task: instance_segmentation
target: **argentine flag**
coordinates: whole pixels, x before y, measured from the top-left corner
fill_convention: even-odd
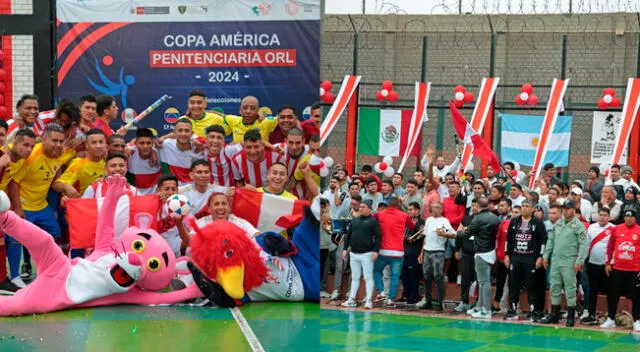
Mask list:
[[[508,161],[517,162],[522,165],[531,166],[533,165],[540,137],[544,116],[528,115],[500,114],[502,122],[501,147],[501,160],[504,162]],[[569,155],[571,136],[572,120],[572,116],[558,116],[553,133],[550,140],[545,159],[541,165],[551,162],[557,167],[566,167],[569,163]]]

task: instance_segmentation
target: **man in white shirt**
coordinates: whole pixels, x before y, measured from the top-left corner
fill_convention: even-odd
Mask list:
[[[629,187],[633,187],[640,191],[640,186],[638,186],[638,184],[634,182],[632,178],[633,170],[630,166],[626,165],[620,168],[621,178],[614,182],[613,181],[613,185],[618,185],[622,186],[624,191],[626,192],[626,191]]]
[[[608,208],[601,208],[598,213],[598,221],[590,225],[587,231],[590,245],[588,255],[588,261],[586,269],[589,284],[588,301],[588,315],[581,320],[582,324],[589,325],[594,325],[598,322],[595,316],[598,293],[608,293],[609,277],[605,274],[606,252],[611,232],[615,226],[609,222],[610,216],[610,212]]]
[[[511,185],[511,186],[508,198],[512,201],[512,206],[521,206],[523,201],[527,198],[522,195],[522,187],[519,183],[515,183]]]
[[[331,213],[333,218],[343,218],[348,216],[349,214],[350,197],[349,194],[341,189],[340,186],[339,180],[337,176],[333,176],[330,181],[329,188],[323,193],[322,197],[328,200],[331,207]]]
[[[592,204],[587,200],[583,198],[583,190],[577,187],[572,188],[569,196],[575,203],[579,208],[582,216],[587,223],[591,223],[592,221],[591,217],[592,211]]]
[[[444,293],[444,271],[445,253],[447,238],[442,236],[443,233],[454,234],[455,232],[447,218],[443,216],[443,208],[442,203],[438,202],[431,203],[431,215],[426,221],[424,227],[425,238],[422,252],[418,258],[418,262],[422,264],[425,282],[424,290],[425,296],[422,301],[415,305],[419,308],[432,309],[442,311],[443,307]],[[438,291],[437,305],[432,308],[431,297],[432,280],[435,280]]]

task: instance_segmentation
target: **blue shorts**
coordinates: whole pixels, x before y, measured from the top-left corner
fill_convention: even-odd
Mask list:
[[[55,213],[51,207],[48,206],[43,209],[38,211],[24,211],[26,220],[34,224],[42,229],[51,235],[55,238],[59,238],[61,235],[61,231]]]

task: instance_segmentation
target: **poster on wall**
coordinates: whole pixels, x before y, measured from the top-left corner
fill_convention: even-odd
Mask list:
[[[298,1],[252,1],[202,0],[198,1],[148,0],[141,1],[119,0],[95,0],[89,1],[57,0],[57,97],[76,100],[87,94],[109,94],[115,97],[122,118],[112,122],[112,127],[116,129],[130,120],[164,94],[173,97],[141,121],[141,126],[155,128],[161,135],[171,130],[178,117],[186,113],[188,92],[196,88],[204,90],[207,96],[208,110],[220,110],[227,114],[239,115],[239,106],[242,98],[249,95],[256,96],[267,114],[276,113],[278,108],[285,105],[293,105],[298,111],[298,116],[302,116],[303,109],[318,100],[320,32],[320,0]]]
[[[612,157],[615,146],[616,132],[618,131],[621,120],[621,112],[594,111],[591,148],[591,163],[596,164],[606,163],[607,164],[611,162]],[[622,160],[626,161],[627,159],[628,145],[623,152]]]

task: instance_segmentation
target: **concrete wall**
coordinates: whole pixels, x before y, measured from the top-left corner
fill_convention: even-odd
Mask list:
[[[496,96],[499,103],[512,103],[520,87],[504,87],[529,82],[536,86],[535,93],[540,99],[539,107],[543,107],[548,97],[550,84],[554,78],[560,78],[563,33],[568,36],[567,77],[571,79],[565,102],[594,108],[605,87],[618,86],[616,96],[623,97],[627,78],[636,76],[639,25],[637,15],[620,13],[591,15],[511,15],[497,16],[475,15],[449,16],[395,16],[357,16],[335,15],[325,17],[323,24],[321,78],[338,81],[352,72],[353,62],[354,28],[360,32],[358,71],[362,76],[361,102],[375,103],[375,93],[381,81],[388,79],[397,84],[410,84],[405,87],[398,87],[401,103],[411,106],[413,97],[413,82],[421,79],[422,47],[423,37],[428,36],[427,79],[434,84],[430,98],[433,104],[441,98],[452,99],[454,85],[463,84],[476,94],[482,78],[489,75],[492,27],[497,34],[495,73],[501,80]],[[589,112],[570,112],[574,117],[570,166],[571,177],[583,178],[590,162],[591,131],[593,114]],[[338,161],[343,160],[346,122],[343,117],[329,141],[329,153]],[[423,136],[423,147],[436,142],[437,110],[430,109]],[[444,156],[453,157],[454,137],[448,112],[444,114],[445,120]],[[376,162],[379,158],[362,156],[359,165]],[[542,110],[517,113],[543,114]],[[496,134],[500,123],[499,116],[496,120]]]

